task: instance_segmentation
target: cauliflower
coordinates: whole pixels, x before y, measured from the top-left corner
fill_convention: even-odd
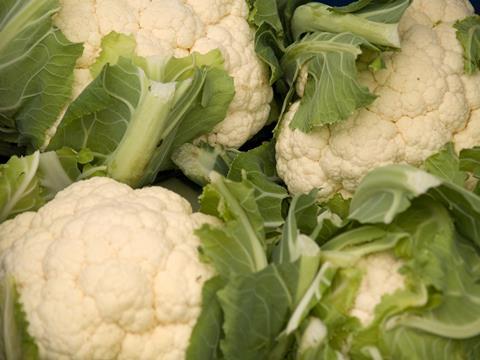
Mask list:
[[[361,259],[357,264],[357,268],[363,271],[363,277],[353,306],[350,310],[350,314],[360,320],[363,325],[368,325],[374,318],[374,309],[380,303],[383,296],[392,294],[396,291],[405,287],[405,279],[403,275],[398,272],[403,264],[402,262],[389,253],[379,252],[367,256]]]
[[[439,151],[447,142],[454,142],[457,151],[480,144],[480,75],[464,76],[464,61],[462,48],[455,35],[454,22],[474,13],[470,3],[465,0],[414,0],[399,24],[402,43],[402,51],[386,57],[386,68],[375,73],[366,70],[360,74],[361,82],[378,96],[374,103],[366,108],[358,111],[345,122],[316,129],[307,134],[289,127],[299,104],[295,102],[285,115],[276,143],[277,170],[292,193],[306,193],[315,188],[321,189],[318,195],[320,200],[326,199],[338,191],[347,196],[351,195],[363,177],[374,168],[393,163],[407,163],[418,167],[426,158]],[[306,79],[304,71],[300,76],[297,90],[301,96]]]
[[[272,90],[269,85],[267,69],[256,56],[254,46],[254,31],[249,26],[247,19],[249,14],[246,0],[120,0],[60,0],[61,8],[53,21],[70,41],[84,43],[84,54],[78,59],[75,74],[75,85],[74,94],[78,95],[83,88],[92,80],[88,69],[100,54],[102,38],[112,32],[121,33],[134,36],[137,43],[137,54],[141,56],[169,56],[184,57],[194,52],[205,53],[218,48],[224,56],[226,69],[234,81],[236,93],[225,120],[216,127],[208,137],[208,141],[232,147],[238,147],[261,129],[267,120],[270,110],[270,103],[272,99]]]
[[[183,359],[193,327],[201,310],[202,285],[214,274],[212,267],[199,261],[197,250],[199,241],[192,231],[205,223],[215,224],[214,218],[198,213],[193,213],[187,201],[171,191],[158,187],[153,187],[136,190],[107,178],[93,178],[72,185],[58,194],[53,200],[36,212],[27,212],[0,225],[0,279],[10,275],[14,278],[29,325],[28,330],[38,345],[41,358],[58,359]]]

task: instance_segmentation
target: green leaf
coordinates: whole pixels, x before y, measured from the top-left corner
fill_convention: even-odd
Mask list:
[[[221,358],[218,350],[222,333],[223,313],[217,297],[217,292],[224,287],[225,284],[223,279],[219,277],[215,277],[206,282],[203,286],[202,293],[202,311],[193,329],[186,355],[186,360],[200,360],[209,359],[213,360]]]
[[[28,333],[28,323],[26,315],[20,302],[19,295],[13,278],[8,275],[3,275],[0,285],[0,358],[7,360],[37,360],[40,358],[38,348],[33,338]]]
[[[334,10],[327,5],[301,0],[250,0],[250,22],[256,26],[255,47],[257,55],[270,69],[270,84],[275,84],[277,93],[282,94],[283,102],[282,115],[292,100],[294,91],[293,81],[297,78],[300,68],[286,69],[285,62],[292,48],[301,43],[299,35],[310,32],[347,33],[363,40],[363,45],[371,44],[379,46],[383,49],[401,47],[398,31],[398,21],[409,4],[410,0],[387,0],[361,6],[357,14],[347,14],[330,11]],[[303,63],[309,62],[309,84],[303,100],[309,106],[304,106],[303,123],[297,120],[293,127],[307,130],[312,126],[307,117],[314,117],[313,124],[329,124],[345,119],[356,109],[370,104],[375,98],[366,88],[359,85],[356,76],[355,60],[358,53],[351,58],[347,49],[330,49],[328,60],[315,58],[311,51],[306,50]],[[376,55],[371,64],[371,69],[375,71],[384,67],[383,59]],[[318,100],[334,100],[327,103]],[[315,50],[325,53],[327,49]],[[347,105],[341,106],[345,98]],[[333,67],[333,74],[329,73]]]
[[[326,289],[330,286],[331,280],[337,270],[328,263],[323,264],[316,275],[311,272],[319,268],[320,253],[320,249],[313,239],[303,234],[301,234],[297,226],[298,219],[308,217],[317,212],[316,204],[316,192],[312,191],[309,195],[297,195],[292,199],[285,224],[282,230],[282,235],[279,243],[274,250],[272,258],[273,263],[281,264],[299,262],[300,273],[306,279],[312,279],[310,283],[305,283],[294,296],[295,309],[293,311],[286,327],[281,336],[289,336],[295,332],[311,310],[321,298]]]
[[[40,154],[37,152],[27,157],[20,157],[13,156],[6,164],[0,165],[0,222],[19,213],[30,210],[35,210],[42,206],[45,201],[42,195],[41,187],[39,185],[39,180],[38,171],[40,159]]]
[[[322,223],[321,217],[322,209],[317,202],[317,190],[315,189],[308,194],[304,194],[304,200],[298,203],[303,205],[298,207],[295,213],[296,223],[301,234],[305,234],[312,238],[316,240],[316,237],[311,235],[316,232],[316,229],[321,221]],[[292,207],[295,196],[292,200],[291,205]]]
[[[315,205],[316,201],[316,193],[313,192],[307,195],[300,195],[294,196],[290,205],[286,221],[282,231],[282,237],[279,243],[275,249],[272,258],[275,263],[294,262],[304,255],[309,256],[315,256],[319,254],[320,250],[317,244],[311,239],[303,235],[301,235],[297,225],[297,218],[311,217],[309,213],[311,209],[314,209],[313,218],[316,219],[317,210]]]
[[[449,210],[456,223],[457,230],[461,234],[478,245],[480,244],[480,197],[477,195],[467,190],[448,184],[444,184],[443,186],[431,190],[430,194],[444,204]]]
[[[263,23],[257,30],[255,36],[255,51],[257,55],[270,69],[270,78],[269,82],[271,86],[282,77],[283,71],[280,64],[280,60],[284,54],[285,48],[282,41],[277,36],[275,30],[268,23]]]
[[[104,67],[102,72],[69,107],[49,148],[56,149],[66,146],[70,147],[79,152],[86,148],[95,153],[100,155],[100,165],[105,165],[109,176],[133,186],[138,184],[157,146],[164,129],[167,125],[168,116],[172,107],[177,85],[150,82],[146,77],[143,71],[126,58],[120,58],[117,65]]]
[[[133,63],[141,68],[145,73],[149,79],[159,82],[175,82],[189,79],[194,76],[195,70],[204,66],[213,67],[223,69],[224,61],[221,51],[219,49],[215,49],[205,54],[195,52],[188,56],[182,58],[154,56],[143,58],[135,54],[137,46],[134,36],[112,32],[102,38],[101,48],[102,50],[96,61],[90,68],[91,73],[94,78],[99,75],[105,64],[116,65],[121,57],[131,59]]]
[[[302,34],[310,32],[350,33],[362,38],[366,41],[379,46],[393,48],[400,48],[400,39],[398,31],[398,22],[409,4],[409,0],[397,0],[399,1],[380,2],[376,2],[364,7],[357,12],[351,13],[332,11],[332,8],[324,4],[312,2],[297,8],[292,19],[292,31],[295,39],[298,39]]]
[[[395,246],[395,254],[405,262],[401,272],[407,277],[405,290],[384,297],[376,308],[374,321],[366,327],[356,330],[351,345],[350,355],[354,358],[367,359],[373,354],[380,354],[383,358],[406,359],[422,359],[426,358],[439,359],[463,359],[478,351],[475,346],[480,338],[479,317],[472,314],[479,314],[479,305],[480,275],[473,265],[480,262],[480,257],[470,242],[459,238],[455,231],[454,223],[448,211],[439,202],[427,197],[414,200],[411,207],[397,218],[391,227],[393,231],[405,231],[410,235]]]
[[[480,339],[478,337],[463,341],[459,341],[452,339],[435,336],[427,333],[403,327],[400,327],[393,330],[386,332],[383,340],[388,348],[390,356],[395,359],[401,360],[424,359],[446,360],[459,359],[476,359],[479,353]]]
[[[401,231],[387,231],[381,228],[373,226],[366,225],[359,228],[347,231],[337,236],[325,243],[322,247],[322,258],[326,261],[330,262],[334,265],[340,267],[347,267],[352,266],[363,257],[370,254],[385,251],[389,251],[393,249],[408,237],[408,233]]]
[[[368,66],[369,69],[374,73],[383,69],[386,69],[386,65],[384,60],[382,56],[381,55],[379,56],[374,57],[373,61],[370,62]]]
[[[455,152],[454,148],[452,143],[448,143],[440,152],[429,157],[425,162],[423,166],[424,169],[431,174],[460,186],[464,186],[466,179],[466,174],[460,170],[460,162],[459,158]]]
[[[262,1],[249,1],[254,4],[251,5],[250,18],[251,22],[259,28],[264,22],[268,24],[280,34],[282,34],[283,30],[283,25],[281,20],[279,11],[278,6],[279,1],[275,0],[266,0]]]
[[[279,182],[280,180],[276,172],[275,147],[273,142],[265,142],[259,146],[248,151],[239,153],[232,163],[229,171],[228,178],[234,181],[240,181],[243,177],[242,173],[245,172],[251,181],[259,181],[263,179],[274,182]]]
[[[298,287],[298,291],[294,296],[295,309],[293,310],[286,327],[281,336],[289,336],[297,330],[312,308],[322,299],[323,295],[328,289],[336,272],[336,268],[327,262],[323,263],[316,274],[311,273],[319,267],[320,253],[320,248],[312,239],[305,235],[301,234],[297,226],[298,220],[307,217],[315,217],[318,210],[316,204],[316,192],[312,191],[309,195],[298,195],[293,197],[289,210],[285,224],[282,230],[282,236],[278,245],[274,250],[272,258],[273,263],[281,264],[298,262],[302,279],[304,285]],[[306,279],[312,279],[310,283],[305,283]]]
[[[99,76],[92,82],[68,108],[48,149],[56,149],[67,146],[77,151],[87,148],[96,153],[106,156],[113,152],[120,142],[136,109],[142,98],[148,91],[147,80],[141,70],[125,58],[120,58],[119,63],[114,66],[106,65]]]
[[[85,165],[90,163],[91,162],[95,159],[95,156],[91,150],[87,148],[83,148],[83,149],[79,151],[76,155],[76,160],[77,160],[79,164]]]
[[[44,146],[49,140],[47,132],[54,124],[71,97],[73,82],[73,72],[77,58],[82,54],[83,49],[82,45],[69,42],[59,30],[53,26],[52,17],[59,9],[58,1],[52,0],[4,0],[0,5],[0,128],[5,128],[0,131],[10,133],[10,142],[17,142],[21,145],[37,148]],[[4,141],[0,135],[0,143]],[[15,133],[15,140],[11,139]]]
[[[95,78],[99,75],[106,64],[116,65],[121,57],[127,58],[131,58],[135,57],[136,46],[136,42],[133,36],[131,36],[114,32],[112,32],[102,38],[101,47],[101,51],[94,64],[90,66],[90,72],[93,78]]]
[[[239,229],[240,225],[235,222],[226,225],[223,229],[217,228],[207,225],[203,226],[194,233],[201,239],[201,253],[207,262],[212,262],[216,270],[221,276],[227,278],[237,274],[249,273],[256,270],[257,266],[255,256],[263,258],[266,252],[258,247],[252,251],[257,251],[256,255],[251,253],[252,250],[243,243]]]
[[[363,223],[391,223],[395,216],[404,211],[410,206],[412,199],[427,193],[434,198],[445,205],[449,209],[451,216],[455,219],[457,228],[460,233],[476,244],[480,244],[480,197],[469,191],[459,186],[431,175],[421,170],[405,165],[392,165],[374,170],[366,176],[358,188],[352,200],[350,212],[350,218]]]
[[[266,143],[258,147],[243,153],[237,150],[223,148],[219,146],[212,146],[202,143],[197,146],[190,144],[186,144],[179,148],[173,155],[173,160],[190,178],[198,183],[203,184],[210,182],[210,175],[214,173],[226,176],[231,180],[240,182],[246,179],[255,189],[255,199],[264,222],[263,226],[267,232],[276,230],[283,223],[282,210],[282,204],[287,195],[286,189],[278,184],[279,180],[276,172],[274,147],[273,143]]]
[[[474,15],[458,21],[453,25],[456,30],[456,36],[462,47],[464,52],[464,70],[466,74],[470,75],[475,73],[480,65],[480,16]]]
[[[343,219],[333,212],[327,209],[319,214],[317,218],[317,223],[315,228],[311,232],[309,236],[314,239],[319,245],[323,245],[325,242],[344,230],[344,228],[352,222]]]
[[[374,170],[368,186],[359,188],[352,201],[351,210],[368,219],[374,214],[368,211],[374,209],[381,225],[375,226],[367,225],[345,231],[322,245],[322,263],[328,262],[339,268],[332,282],[310,314],[317,316],[326,329],[323,337],[317,334],[318,340],[308,350],[299,353],[303,355],[329,356],[340,352],[353,359],[473,359],[479,354],[480,328],[480,273],[480,254],[478,250],[478,238],[475,234],[480,216],[479,198],[463,188],[448,181],[433,176],[419,169],[396,165]],[[404,263],[400,271],[406,279],[404,288],[384,297],[375,308],[373,322],[363,325],[349,314],[359,292],[363,271],[356,266],[358,261],[370,254],[387,251]],[[452,160],[447,147],[444,154],[435,159]],[[360,212],[359,204],[369,204]],[[403,211],[396,211],[404,206]]]
[[[480,146],[469,149],[465,149],[460,152],[460,169],[464,171],[469,172],[475,176],[475,177],[480,178]]]
[[[161,145],[157,147],[141,181],[141,187],[154,182],[156,177],[159,172],[171,169],[175,166],[171,159],[172,153],[182,145],[210,132],[219,123],[224,120],[229,106],[235,94],[233,80],[224,70],[214,66],[210,67],[203,66],[195,71],[190,86],[186,92],[176,101],[169,117],[169,126],[166,130]]]
[[[351,200],[352,199],[346,198],[345,198],[340,194],[335,194],[334,196],[327,201],[324,205],[325,207],[331,211],[339,216],[340,218],[344,219],[348,218]]]
[[[411,209],[397,220],[396,224],[412,234],[411,244],[407,247],[403,246],[402,256],[412,259],[406,265],[409,270],[416,278],[420,278],[425,286],[433,286],[441,295],[441,302],[433,308],[424,310],[419,313],[405,313],[392,320],[388,326],[394,327],[399,325],[406,326],[451,339],[464,339],[480,335],[480,316],[472,316],[472,314],[480,314],[480,275],[471,269],[472,265],[480,263],[480,256],[472,244],[459,238],[456,233],[453,221],[446,209],[437,202],[425,199],[419,199]]]
[[[218,51],[203,55],[193,54],[185,59],[172,59],[167,62],[161,59],[118,58],[115,65],[104,65],[101,73],[69,107],[49,148],[56,149],[66,146],[80,152],[85,148],[95,155],[95,160],[90,162],[92,175],[100,171],[117,180],[135,187],[153,183],[158,173],[172,168],[171,154],[180,146],[208,132],[223,119],[234,94],[233,81],[221,67],[224,61],[218,58]],[[175,77],[181,80],[174,82],[160,82],[150,79],[142,68],[146,69],[157,77],[165,78],[170,81]],[[213,62],[211,67],[202,65],[210,60]],[[142,67],[136,65],[143,60]]]
[[[12,156],[6,164],[0,165],[0,222],[23,212],[37,210],[54,197],[56,193],[70,185],[73,182],[81,178],[81,174],[78,166],[77,155],[73,150],[65,148],[57,151],[58,152],[51,151],[43,153],[36,152],[31,155],[23,157]]]
[[[336,235],[344,231],[348,228],[354,226],[348,218],[350,203],[350,199],[345,199],[340,194],[336,194],[330,199],[321,205],[320,212],[317,212],[313,228],[306,229],[302,229],[302,232],[307,234],[319,244],[322,245],[327,241]]]
[[[303,295],[292,314],[284,331],[284,335],[289,335],[295,332],[299,328],[301,323],[306,319],[309,313],[323,298],[326,292],[331,288],[332,281],[338,269],[327,262],[322,264],[318,272],[308,288]]]
[[[255,40],[255,50],[257,55],[270,69],[270,84],[272,85],[281,79],[283,71],[280,65],[280,60],[284,53],[285,47],[292,42],[292,38],[290,28],[291,19],[296,8],[309,0],[249,0],[250,10],[250,14],[249,19],[250,23],[256,27]]]
[[[313,278],[306,279],[306,275],[299,267],[300,262],[270,265],[259,272],[232,278],[225,288],[219,292],[219,297],[225,316],[224,330],[226,338],[220,343],[224,358],[245,360],[252,359],[283,359],[288,337],[278,337],[284,328],[295,305],[295,300],[298,289],[304,283],[310,284]]]
[[[239,183],[230,181],[218,175],[212,177],[212,183],[205,188],[200,200],[203,212],[221,217],[227,223],[221,227],[205,225],[196,232],[201,240],[201,251],[214,265],[220,275],[224,277],[229,277],[233,274],[240,273],[240,274],[259,271],[267,266],[267,260],[265,250],[265,237],[264,222],[259,212],[255,198],[253,185],[246,181]]]
[[[371,104],[376,97],[367,88],[359,83],[356,62],[357,57],[361,54],[361,46],[370,46],[364,39],[349,33],[338,34],[322,33],[315,33],[306,36],[300,41],[288,47],[281,63],[287,80],[292,89],[302,67],[307,66],[308,76],[304,94],[301,100],[300,106],[290,125],[293,128],[297,128],[305,132],[311,131],[314,127],[337,123],[348,118],[357,109]]]
[[[415,168],[405,165],[393,165],[376,169],[368,174],[360,184],[352,199],[349,217],[362,223],[391,223],[396,215],[406,210],[410,205],[412,199],[426,193],[429,189],[437,187],[441,185],[442,181],[434,176]]]
[[[334,332],[329,333],[329,339],[335,347],[339,347],[340,343],[345,340],[348,335],[344,330],[337,328],[340,322],[342,325],[351,321],[345,316],[354,305],[357,295],[359,289],[362,281],[363,273],[360,269],[353,267],[346,268],[339,268],[329,290],[325,295],[321,303],[318,304],[314,312],[318,316],[322,319],[327,326],[336,328]],[[348,330],[352,330],[351,326],[347,326]]]
[[[480,196],[480,147],[475,147],[471,149],[465,149],[460,152],[460,169],[471,174],[475,178],[476,184],[475,188],[473,189],[474,193]]]
[[[8,128],[8,125],[2,124],[1,113],[0,116],[0,156],[6,158],[10,157],[14,155],[19,156],[26,153],[26,148],[18,145],[19,143],[19,135],[16,130],[14,124]]]
[[[161,69],[158,79],[154,77],[146,70],[147,75],[153,79],[159,81],[168,82],[186,80],[193,77],[197,68],[207,67],[222,70],[224,69],[224,59],[220,49],[214,49],[204,54],[194,52],[188,56],[181,58],[171,58]]]
[[[63,148],[56,151],[45,152],[40,154],[39,170],[40,184],[42,188],[42,194],[46,202],[50,200],[60,191],[64,189],[76,181],[82,179],[81,164],[78,160],[78,154],[70,148]]]
[[[243,178],[248,179],[255,189],[255,196],[259,211],[264,221],[265,232],[269,232],[274,231],[283,224],[282,205],[288,194],[287,190],[282,186],[278,184],[279,178],[276,172],[275,152],[273,142],[263,144],[258,147],[243,153],[238,154],[231,164],[228,178],[235,181],[241,181]]]
[[[226,148],[219,145],[212,145],[202,142],[197,145],[187,143],[179,147],[172,155],[172,160],[175,164],[188,178],[201,186],[207,185],[210,181],[210,173],[215,172],[226,177],[234,160],[240,153],[238,150]]]

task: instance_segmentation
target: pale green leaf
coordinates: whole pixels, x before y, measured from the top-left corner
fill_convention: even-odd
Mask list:
[[[20,157],[13,156],[6,164],[0,165],[0,222],[19,213],[30,210],[35,210],[42,206],[45,202],[39,182],[38,172],[40,160],[40,154],[37,152],[27,157]]]
[[[246,273],[259,271],[267,266],[267,259],[265,251],[265,235],[264,222],[259,212],[254,193],[256,189],[247,181],[237,183],[226,179],[217,174],[211,177],[212,183],[205,188],[201,200],[203,212],[221,217],[227,223],[221,227],[216,227],[208,225],[203,226],[197,233],[201,240],[202,253],[214,264],[219,274],[226,277],[236,273]]]
[[[458,21],[454,25],[457,38],[463,48],[464,66],[465,73],[469,75],[474,74],[478,69],[480,65],[480,16],[474,15]]]
[[[225,286],[224,280],[219,277],[215,277],[204,283],[202,291],[202,311],[193,329],[186,355],[186,360],[202,360],[206,359],[213,360],[220,359],[221,357],[218,350],[222,332],[223,314],[217,296],[217,292]]]
[[[77,58],[81,55],[83,49],[82,45],[70,43],[59,30],[53,26],[52,17],[59,9],[59,3],[55,0],[3,0],[0,4],[0,128],[4,128],[10,132],[10,142],[15,142],[35,148],[40,148],[48,142],[47,132],[54,124],[71,97],[73,82],[73,72]],[[4,141],[4,137],[0,135],[0,142]],[[12,138],[13,134],[17,136]]]
[[[244,178],[249,180],[255,189],[255,198],[260,212],[264,221],[265,232],[269,232],[277,230],[283,224],[282,205],[288,194],[286,188],[278,184],[280,180],[276,171],[276,166],[274,146],[273,142],[263,144],[258,147],[243,153],[239,153],[231,164],[228,174],[228,178],[235,181],[240,181]]]
[[[359,83],[356,62],[357,57],[362,53],[361,46],[371,46],[363,39],[350,33],[335,34],[327,33],[315,33],[306,36],[300,41],[287,48],[281,64],[285,72],[286,80],[292,88],[297,80],[300,70],[306,66],[308,76],[305,91],[298,110],[295,114],[290,126],[306,132],[310,131],[315,127],[339,122],[346,119],[357,109],[369,105],[377,97],[371,93],[368,88]]]
[[[465,186],[466,175],[460,168],[460,160],[455,151],[452,143],[448,143],[441,151],[431,156],[424,162],[423,168],[428,172],[438,177],[460,186]]]
[[[225,316],[224,330],[225,338],[221,343],[221,348],[225,358],[230,359],[248,360],[267,359],[283,359],[289,339],[284,336],[279,337],[287,323],[295,304],[295,296],[301,283],[310,283],[312,278],[307,279],[299,266],[300,262],[270,265],[259,272],[233,278],[224,289],[219,292],[219,297]]]
[[[28,333],[28,322],[16,288],[15,280],[10,275],[4,275],[0,282],[0,360],[40,360],[38,348],[35,341]]]
[[[387,224],[392,222],[396,215],[406,210],[410,205],[412,199],[426,193],[429,189],[440,186],[442,184],[441,180],[425,172],[406,165],[393,165],[376,169],[368,174],[363,180],[357,189],[351,202],[350,213],[349,217],[364,223],[377,223],[382,222]]]
[[[398,31],[398,21],[408,5],[408,1],[397,1],[401,5],[399,9],[394,9],[390,12],[388,7],[385,7],[385,2],[379,5],[370,5],[373,9],[372,13],[367,13],[366,7],[359,11],[365,11],[364,17],[354,13],[343,13],[331,11],[332,8],[322,3],[312,2],[297,8],[292,19],[292,31],[295,39],[298,39],[302,34],[310,32],[351,33],[362,38],[371,43],[380,46],[396,48],[400,48],[400,39]]]
[[[89,67],[92,77],[95,78],[99,75],[106,64],[114,65],[117,64],[120,57],[131,58],[135,56],[136,46],[135,37],[114,32],[112,32],[102,38],[100,55],[96,59],[95,63]]]

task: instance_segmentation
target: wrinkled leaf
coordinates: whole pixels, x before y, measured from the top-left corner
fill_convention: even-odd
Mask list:
[[[464,70],[466,74],[470,75],[475,73],[478,69],[480,65],[480,16],[474,15],[475,16],[470,16],[460,21],[457,21],[454,25],[457,38],[462,46],[464,53]]]
[[[83,51],[82,45],[70,43],[59,30],[53,26],[52,17],[60,8],[57,0],[3,0],[0,5],[0,142],[10,142],[38,149],[46,145],[49,139],[47,132],[55,123],[70,99],[73,85],[73,72],[76,61]],[[0,155],[10,155],[4,152]]]
[[[298,110],[295,114],[290,126],[308,133],[315,127],[331,124],[347,119],[357,109],[371,104],[376,97],[364,86],[359,83],[356,62],[357,57],[362,53],[361,46],[370,46],[364,39],[348,33],[339,34],[321,33],[314,33],[305,37],[300,41],[287,48],[286,53],[282,60],[282,64],[287,81],[293,88],[301,69],[306,66],[308,76],[305,91]]]

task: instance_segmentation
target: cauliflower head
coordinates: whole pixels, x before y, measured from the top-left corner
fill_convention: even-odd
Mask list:
[[[392,255],[385,252],[379,252],[367,256],[363,258],[355,266],[363,272],[362,280],[356,296],[354,304],[350,311],[350,315],[358,318],[363,325],[368,325],[374,318],[374,312],[375,308],[381,301],[383,296],[392,294],[399,290],[404,289],[405,285],[405,277],[398,271],[402,267],[403,263]]]
[[[457,151],[480,144],[480,75],[469,76],[464,74],[464,61],[462,48],[456,37],[453,25],[455,21],[473,14],[473,8],[467,0],[414,0],[399,24],[403,50],[386,56],[386,68],[375,73],[366,70],[360,74],[361,82],[379,96],[372,105],[357,112],[343,123],[315,129],[309,134],[288,127],[300,104],[294,103],[286,113],[278,135],[276,146],[278,172],[292,193],[306,193],[315,188],[320,188],[319,199],[324,201],[337,191],[347,196],[351,195],[363,177],[374,168],[394,163],[407,163],[418,167],[426,158],[439,151],[447,142],[454,142]],[[301,95],[306,79],[304,71],[297,85],[297,92]]]
[[[14,278],[29,325],[28,332],[36,340],[42,359],[183,359],[193,327],[201,310],[201,294],[203,283],[213,275],[213,268],[199,261],[197,248],[200,242],[193,231],[204,223],[215,224],[215,219],[192,211],[188,202],[175,193],[160,187],[153,187],[136,190],[107,178],[94,178],[71,185],[38,211],[25,213],[0,225],[0,277],[10,276]]]
[[[102,38],[112,32],[120,33],[133,36],[137,43],[137,54],[144,57],[153,56],[169,56],[184,57],[194,52],[205,53],[218,48],[224,56],[226,70],[234,80],[236,94],[230,105],[226,118],[207,137],[209,142],[216,143],[231,147],[238,147],[261,129],[268,119],[272,97],[272,90],[269,85],[268,72],[266,68],[256,56],[254,46],[254,33],[247,21],[249,11],[246,0],[60,0],[61,9],[53,21],[71,42],[83,42],[85,51],[78,60],[75,72],[74,97],[78,95],[91,80],[89,68],[100,54]]]

